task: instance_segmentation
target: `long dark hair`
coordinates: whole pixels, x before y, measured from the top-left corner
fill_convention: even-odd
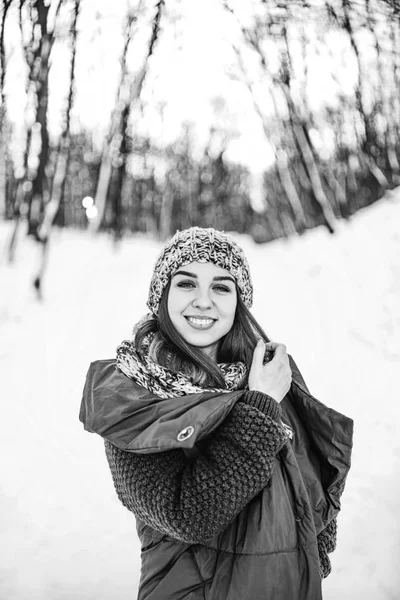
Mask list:
[[[138,353],[142,351],[143,340],[150,332],[155,334],[149,349],[149,357],[160,364],[176,372],[181,372],[188,376],[196,385],[220,388],[226,387],[223,375],[217,363],[228,363],[242,361],[250,370],[255,345],[260,337],[266,342],[270,341],[262,328],[241,299],[237,285],[237,303],[233,325],[229,332],[221,339],[218,349],[216,363],[198,348],[187,343],[173,325],[168,312],[167,302],[171,281],[170,279],[161,296],[158,314],[138,327],[135,336],[135,343]],[[245,389],[248,378],[247,374],[240,384],[238,389]]]

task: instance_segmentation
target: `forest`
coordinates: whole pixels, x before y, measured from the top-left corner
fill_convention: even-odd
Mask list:
[[[91,0],[3,0],[0,29],[0,216],[10,222],[9,261],[13,260],[19,227],[26,227],[27,233],[46,247],[53,227],[69,227],[110,232],[115,240],[139,231],[163,240],[180,228],[197,225],[250,234],[259,243],[296,234],[321,225],[334,234],[338,219],[347,219],[400,183],[400,7],[395,0],[293,0],[286,2],[255,0],[246,3],[224,0],[212,3],[215,14],[208,17],[224,40],[224,78],[220,86],[199,76],[198,85],[212,87],[205,110],[208,120],[184,117],[172,130],[167,117],[174,99],[163,92],[162,85],[179,97],[191,83],[170,71],[173,53],[185,52],[187,2],[141,1],[119,3],[119,23],[113,23],[114,41],[106,40],[111,17]],[[87,104],[102,113],[101,127],[94,126],[82,119],[78,98],[89,69],[103,69],[95,49],[108,45],[113,78],[103,79],[103,92],[85,90]],[[252,122],[257,138],[257,170],[250,152],[240,150],[244,123]],[[198,24],[199,60],[208,43],[207,18]],[[111,101],[101,104],[104,88]]]

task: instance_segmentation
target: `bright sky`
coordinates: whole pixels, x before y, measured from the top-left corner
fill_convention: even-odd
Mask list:
[[[263,132],[259,116],[255,113],[251,98],[238,68],[232,44],[243,48],[241,33],[235,20],[214,0],[204,0],[200,3],[189,0],[176,0],[167,3],[168,11],[159,43],[150,62],[150,71],[143,90],[144,112],[139,114],[134,126],[141,132],[150,134],[159,143],[171,143],[180,133],[185,122],[192,124],[197,148],[200,152],[209,139],[211,125],[222,133],[214,138],[217,152],[221,134],[229,131],[229,139],[226,157],[246,165],[257,178],[273,160],[273,152]],[[83,0],[78,24],[79,34],[76,77],[75,120],[94,131],[98,142],[102,141],[109,124],[119,79],[119,63],[123,42],[123,23],[130,0]],[[357,66],[353,55],[339,33],[318,31],[311,23],[305,25],[312,40],[307,53],[308,74],[307,103],[316,110],[323,104],[335,104],[338,92],[352,94],[357,75]],[[9,19],[7,45],[15,47],[9,59],[7,75],[8,113],[18,129],[27,117],[23,59],[17,43],[19,34],[15,8]],[[70,54],[65,42],[54,45],[50,78],[49,129],[56,137],[60,130],[60,116],[67,91]],[[254,87],[255,95],[268,119],[273,118],[272,104],[258,61],[252,53],[243,51],[246,75]],[[141,63],[149,35],[149,24],[154,13],[154,5],[144,2],[146,13],[140,20],[140,28],[134,39],[129,57],[130,67],[134,72]],[[253,0],[246,3],[232,1],[242,20],[249,19],[259,3]],[[315,139],[329,151],[333,139],[323,132]],[[300,75],[304,64],[299,47],[294,46],[293,54]],[[270,66],[274,69],[274,47],[270,44],[268,51]],[[363,43],[364,56],[369,46]]]

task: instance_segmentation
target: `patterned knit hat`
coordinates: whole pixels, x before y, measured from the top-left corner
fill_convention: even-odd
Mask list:
[[[226,233],[210,228],[192,227],[182,231],[178,231],[167,243],[156,261],[148,295],[147,305],[153,314],[157,314],[161,297],[170,277],[178,268],[194,261],[205,262],[210,261],[216,265],[229,271],[236,280],[241,298],[248,308],[252,307],[253,289],[248,262],[241,247]]]

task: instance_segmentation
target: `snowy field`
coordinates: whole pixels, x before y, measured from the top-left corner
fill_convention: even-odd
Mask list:
[[[134,600],[139,576],[140,554],[133,516],[120,504],[115,494],[100,438],[85,432],[77,417],[88,363],[94,359],[112,357],[119,342],[130,335],[131,326],[146,310],[145,303],[152,266],[161,245],[142,237],[126,241],[115,251],[107,237],[92,238],[77,231],[54,232],[42,303],[37,303],[30,288],[38,260],[36,245],[21,238],[14,267],[5,264],[4,249],[10,230],[8,224],[0,223],[0,366],[2,431],[0,439],[1,460],[1,546],[0,597],[9,600]],[[400,599],[400,393],[397,385],[400,365],[400,192],[358,213],[350,222],[339,222],[338,235],[330,236],[321,228],[298,238],[257,246],[247,237],[236,237],[248,254],[255,287],[254,313],[273,340],[284,342],[297,362],[312,393],[322,401],[356,420],[353,461],[342,501],[342,512],[339,518],[338,547],[332,558],[333,572],[324,583],[324,600],[390,600]]]

